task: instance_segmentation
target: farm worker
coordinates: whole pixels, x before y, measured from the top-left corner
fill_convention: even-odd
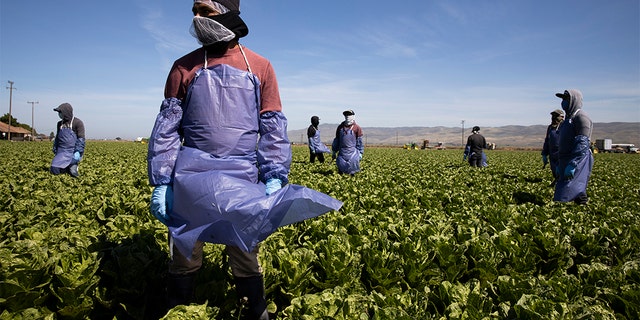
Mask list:
[[[547,128],[545,139],[543,144],[543,148],[541,153],[543,164],[543,168],[548,164],[549,164],[554,179],[550,186],[554,186],[558,178],[556,174],[556,170],[558,163],[559,141],[559,133],[558,129],[560,124],[564,119],[564,113],[561,109],[557,109],[551,112],[551,124]]]
[[[318,116],[311,116],[311,124],[308,128],[307,132],[308,140],[308,144],[310,152],[310,163],[314,163],[316,158],[317,158],[320,163],[324,163],[324,153],[329,153],[331,152],[324,143],[322,143],[320,136],[320,130],[318,129],[319,121],[320,120]]]
[[[556,93],[556,96],[562,99],[561,105],[566,115],[565,119],[559,126],[559,139],[558,162],[555,173],[559,178],[556,184],[554,196],[554,201],[566,202],[573,201],[578,204],[586,204],[588,200],[586,189],[593,165],[594,160],[590,147],[590,139],[593,127],[592,122],[588,115],[582,110],[583,100],[582,93],[578,90],[570,89],[560,93]]]
[[[337,128],[335,137],[332,143],[332,159],[335,159],[339,174],[340,173],[354,175],[355,173],[360,171],[360,162],[362,159],[364,151],[364,144],[362,139],[363,135],[363,130],[355,121],[355,112],[352,110],[347,110],[342,113],[345,119]]]
[[[57,128],[52,150],[54,154],[50,169],[50,172],[55,175],[67,173],[74,177],[79,177],[78,166],[84,153],[85,147],[85,129],[83,121],[73,116],[73,107],[68,103],[64,103],[53,109],[58,115],[61,120],[57,122]]]
[[[469,164],[474,167],[484,167],[483,162],[483,149],[487,149],[486,139],[479,133],[480,127],[475,125],[472,129],[472,134],[468,137],[463,157],[463,161],[468,159]],[[484,162],[486,163],[486,157]]]
[[[168,308],[193,302],[196,272],[202,267],[204,242],[224,244],[238,297],[246,302],[243,312],[247,319],[268,319],[262,268],[258,262],[259,243],[280,226],[293,223],[341,208],[341,202],[316,191],[287,183],[291,159],[291,147],[286,133],[287,120],[283,113],[275,71],[268,60],[240,44],[238,39],[248,35],[248,27],[239,15],[239,0],[194,0],[192,34],[202,46],[175,61],[169,73],[165,87],[165,95],[149,141],[147,161],[150,185],[154,186],[151,199],[151,213],[169,228],[170,258],[167,287]]]

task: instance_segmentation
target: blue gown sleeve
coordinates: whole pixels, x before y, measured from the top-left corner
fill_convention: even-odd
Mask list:
[[[356,149],[361,153],[359,154],[364,154],[364,145],[363,141],[362,136],[358,137],[357,136],[356,143]]]
[[[579,135],[574,138],[572,151],[571,158],[569,164],[575,168],[582,160],[590,154],[590,145],[589,138],[584,135]]]
[[[149,141],[147,158],[148,166],[148,175],[150,184],[156,186],[156,185],[171,184],[174,168],[181,142],[179,130],[182,117],[181,101],[175,98],[169,98],[162,102],[161,109],[156,119]]]
[[[79,138],[75,140],[77,141],[76,142],[74,147],[74,151],[76,151],[80,153],[80,155],[82,155],[84,154],[85,146],[85,138]]]
[[[283,185],[288,183],[288,176],[292,157],[291,146],[287,134],[287,118],[280,112],[269,111],[260,115],[259,122],[259,136],[257,155],[258,161],[259,177],[261,181],[266,183],[270,179],[280,179]]]

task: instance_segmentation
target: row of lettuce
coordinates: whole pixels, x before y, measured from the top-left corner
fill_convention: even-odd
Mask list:
[[[290,180],[337,197],[345,203],[341,210],[295,225],[282,228],[262,243],[260,259],[265,270],[265,282],[270,311],[280,319],[516,319],[636,319],[640,317],[640,156],[620,154],[597,154],[589,189],[590,201],[587,207],[553,202],[549,168],[543,170],[538,151],[490,151],[488,168],[474,169],[463,163],[461,150],[410,150],[387,148],[367,148],[361,172],[353,177],[339,175],[331,162],[309,164],[305,147],[295,147]],[[49,175],[50,143],[0,143],[4,160],[0,170],[0,305],[0,319],[146,319],[163,316],[162,294],[168,256],[165,228],[148,213],[149,186],[146,179],[145,145],[120,142],[89,142],[79,178]],[[236,318],[239,310],[222,246],[209,244],[196,291],[197,304],[173,309],[166,318]]]

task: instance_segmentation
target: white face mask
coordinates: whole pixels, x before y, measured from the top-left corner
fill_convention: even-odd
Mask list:
[[[230,41],[235,38],[235,34],[225,26],[214,20],[206,17],[194,16],[190,32],[199,42],[201,45],[206,46],[223,41]]]
[[[348,115],[350,116],[345,116],[345,122],[348,126],[349,125],[353,124],[355,120],[355,116],[353,115]]]

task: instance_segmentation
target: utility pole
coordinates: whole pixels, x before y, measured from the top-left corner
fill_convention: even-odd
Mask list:
[[[8,141],[11,141],[11,132],[12,112],[12,91],[17,89],[13,87],[14,82],[13,81],[9,81],[7,82],[11,85],[9,87],[5,87],[10,90],[9,112],[9,116],[8,131]]]
[[[34,118],[34,104],[38,104],[40,102],[36,101],[28,101],[27,103],[31,104],[32,106],[32,118],[31,135],[31,140],[34,141],[35,141]]]
[[[463,148],[465,144],[464,139],[464,126],[465,120],[461,120],[462,130],[462,140],[461,140],[462,142]]]

